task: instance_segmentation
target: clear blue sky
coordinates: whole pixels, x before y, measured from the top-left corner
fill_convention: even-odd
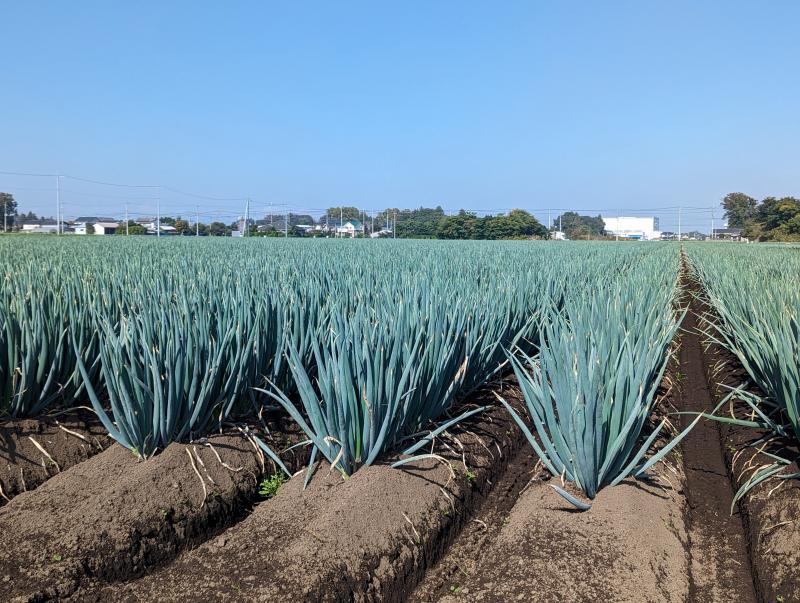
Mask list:
[[[800,194],[800,35],[800,3],[794,1],[748,2],[297,2],[293,3],[233,2],[1,2],[2,50],[0,61],[0,171],[63,173],[116,182],[161,184],[220,197],[253,197],[256,214],[270,203],[313,209],[344,203],[372,209],[440,204],[447,209],[563,208],[636,210],[680,205],[709,206],[734,189],[758,196]],[[154,206],[148,189],[116,189],[65,181],[65,213],[119,213],[127,198],[143,212]],[[22,209],[54,214],[53,179],[0,176],[0,189],[13,191]],[[242,202],[201,200],[162,191],[166,212],[201,206],[201,211],[241,213]],[[662,216],[662,228],[674,228],[673,212]],[[707,226],[698,213],[696,227]]]

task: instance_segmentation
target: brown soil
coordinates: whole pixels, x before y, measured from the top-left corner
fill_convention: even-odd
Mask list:
[[[751,572],[745,533],[739,513],[730,514],[734,493],[726,466],[724,452],[720,437],[719,423],[702,419],[682,442],[687,488],[691,565],[691,600],[756,602],[756,597]],[[697,315],[702,309],[693,297],[682,327],[680,352],[680,410],[692,412],[712,412],[714,405],[706,373],[702,344]],[[682,428],[687,426],[696,418],[691,415],[681,415]]]
[[[32,419],[7,419],[0,422],[0,506],[21,492],[33,490],[54,475],[88,459],[111,445],[112,441],[93,412],[81,409],[75,409],[64,413]],[[42,452],[37,443],[46,453]]]
[[[459,601],[637,601],[687,601],[689,591],[687,555],[685,551],[686,537],[681,497],[672,495],[657,487],[625,481],[620,486],[602,489],[589,512],[576,512],[545,484],[537,483],[522,494],[507,517],[502,520],[498,535],[481,552],[481,562],[473,569],[463,568],[469,575],[453,580],[445,596],[418,600]]]
[[[507,469],[470,521],[466,525],[438,563],[427,572],[424,578],[409,599],[409,603],[418,603],[437,600],[450,592],[450,588],[461,584],[466,579],[478,573],[481,562],[485,557],[485,552],[496,539],[520,496],[521,492],[531,484],[531,480],[549,475],[541,470],[541,466],[537,465],[535,456],[527,445],[523,445],[510,461]]]
[[[82,600],[115,601],[184,601],[188,592],[197,600],[346,601],[405,601],[426,570],[437,559],[469,517],[469,512],[491,487],[491,481],[522,443],[522,436],[505,410],[495,408],[469,419],[435,447],[456,472],[455,478],[446,464],[428,459],[395,470],[386,465],[365,466],[347,480],[321,465],[306,491],[302,490],[303,473],[294,477],[270,500],[260,503],[246,519],[208,543],[180,556],[175,562],[132,582],[83,593]]]
[[[93,580],[111,580],[138,575],[154,565],[173,557],[180,551],[215,534],[242,516],[246,508],[257,496],[258,481],[263,472],[262,461],[249,441],[238,435],[216,435],[193,445],[172,444],[160,454],[145,462],[137,461],[128,450],[116,444],[105,451],[53,477],[35,491],[22,493],[0,510],[0,601],[61,599],[68,597]],[[194,469],[187,450],[193,454]],[[226,467],[215,457],[219,454]]]
[[[754,575],[759,601],[800,601],[800,504],[800,483],[797,479],[787,480],[770,479],[757,486],[738,503],[747,531]],[[775,438],[765,448],[760,440],[770,434],[764,430],[722,424],[720,428],[728,468],[737,489],[743,485],[756,468],[772,462],[761,450],[787,458],[799,458],[796,443]],[[744,385],[745,389],[757,395],[764,395],[750,380],[746,371],[735,356],[725,349],[714,344],[709,346],[705,358],[705,365],[716,403],[722,400],[728,392],[725,386],[735,387]],[[749,419],[749,406],[739,400],[728,406],[719,413]],[[800,471],[794,463],[786,468],[786,474]]]

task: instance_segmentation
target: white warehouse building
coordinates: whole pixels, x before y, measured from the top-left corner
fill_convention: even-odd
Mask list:
[[[610,236],[617,236],[623,238],[643,240],[652,240],[659,239],[661,235],[659,228],[659,219],[656,217],[628,217],[621,216],[617,217],[603,217],[605,231]]]

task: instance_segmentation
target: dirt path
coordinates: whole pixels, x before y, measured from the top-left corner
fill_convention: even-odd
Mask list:
[[[528,446],[524,445],[510,461],[505,472],[482,503],[473,518],[469,521],[438,563],[429,570],[408,601],[412,603],[435,601],[454,590],[477,571],[482,552],[497,538],[512,509],[523,491],[536,473],[536,460]]]
[[[713,421],[700,421],[682,443],[687,490],[690,563],[691,601],[723,601],[748,603],[757,601],[755,593],[745,533],[738,511],[731,517],[730,511],[733,498],[733,490],[727,469],[720,434],[719,424]],[[713,407],[697,314],[700,310],[698,302],[693,299],[682,326],[679,356],[680,386],[679,410],[696,412],[711,411]],[[683,426],[688,425],[694,418],[689,415],[682,415]]]

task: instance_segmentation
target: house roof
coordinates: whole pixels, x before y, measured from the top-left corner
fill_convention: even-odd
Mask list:
[[[112,222],[99,222],[95,223],[95,226],[99,226],[105,228],[116,228],[120,226],[118,222]]]
[[[349,224],[353,226],[355,230],[362,229],[363,227],[362,223],[358,220],[356,219],[352,219],[354,220],[350,220],[346,221],[343,227],[345,227]]]
[[[84,216],[80,216],[73,221],[76,223],[90,223],[117,222],[114,218],[110,217]]]
[[[17,222],[22,226],[28,225],[43,226],[54,226],[58,224],[56,220],[52,219],[38,218],[40,219],[22,219]]]

